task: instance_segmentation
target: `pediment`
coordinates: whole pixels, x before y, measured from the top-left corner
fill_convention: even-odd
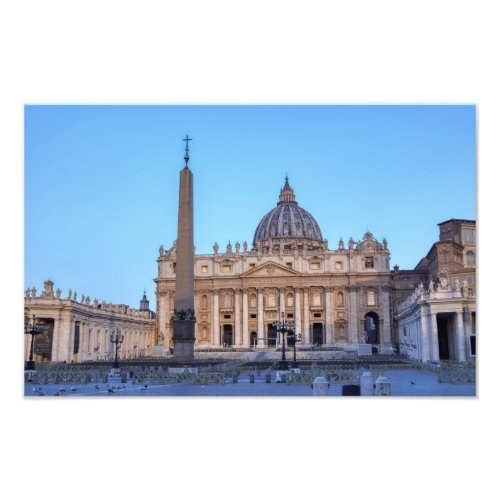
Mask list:
[[[300,276],[299,272],[277,263],[271,262],[266,262],[254,268],[247,271],[240,276],[245,277],[258,277],[281,276]]]

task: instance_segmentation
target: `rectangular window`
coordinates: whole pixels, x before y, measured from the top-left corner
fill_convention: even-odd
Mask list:
[[[311,262],[310,265],[310,269],[313,270],[319,270],[320,268],[320,263],[318,262]]]
[[[208,265],[202,265],[201,268],[201,272],[204,273],[208,273]]]
[[[256,319],[257,315],[255,314],[250,314],[250,318],[252,319]]]
[[[294,315],[293,313],[288,313],[287,316],[288,319],[293,319]]]
[[[227,273],[231,272],[231,266],[229,265],[223,265],[222,268],[222,272]]]
[[[255,263],[250,263],[249,265],[249,269],[254,269],[255,267]]]
[[[475,230],[473,229],[464,229],[464,242],[467,243],[471,244],[475,243]]]
[[[372,257],[366,257],[365,260],[365,267],[368,268],[374,268],[374,258]]]
[[[343,263],[341,261],[337,261],[335,264],[335,269],[338,270],[342,270],[343,268]]]
[[[476,337],[475,335],[471,335],[470,338],[470,346],[471,356],[476,356]]]
[[[287,262],[286,265],[288,268],[292,269],[292,262]]]
[[[448,253],[443,253],[442,256],[442,260],[444,261],[448,261]]]
[[[473,286],[474,282],[473,276],[467,276],[467,283],[469,286]]]
[[[375,292],[373,291],[368,291],[367,294],[367,305],[370,306],[374,306],[375,304]]]

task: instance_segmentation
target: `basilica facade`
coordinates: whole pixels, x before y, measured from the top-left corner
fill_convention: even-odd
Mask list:
[[[392,329],[390,253],[385,239],[380,243],[369,231],[358,242],[350,238],[346,245],[341,239],[337,249],[330,249],[315,218],[298,204],[294,191],[286,178],[276,206],[265,215],[257,226],[251,246],[237,242],[233,247],[229,242],[224,250],[215,243],[213,253],[195,255],[195,282],[196,348],[200,350],[232,346],[238,348],[274,348],[281,340],[273,323],[284,317],[286,321],[294,322],[296,331],[302,338],[301,345],[306,346],[355,348],[360,343],[367,342],[372,344],[381,352],[391,352],[393,342]],[[160,247],[156,283],[156,343],[168,350],[173,347],[171,318],[174,311],[177,248],[175,242],[169,250]]]

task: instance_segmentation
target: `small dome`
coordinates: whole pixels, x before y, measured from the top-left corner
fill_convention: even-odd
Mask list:
[[[265,215],[260,222],[256,229],[253,241],[254,246],[257,242],[269,239],[286,238],[295,238],[315,240],[323,242],[321,231],[317,222],[311,214],[299,206],[295,199],[295,195],[293,189],[289,186],[288,177],[286,177],[284,186],[281,190],[279,200],[276,207]]]

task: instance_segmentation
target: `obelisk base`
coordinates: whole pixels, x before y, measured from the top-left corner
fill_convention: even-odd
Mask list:
[[[195,337],[194,333],[195,329],[195,321],[189,320],[174,320],[173,322],[174,336],[173,334],[174,350],[173,355],[175,360],[188,363],[194,361],[194,349]]]

